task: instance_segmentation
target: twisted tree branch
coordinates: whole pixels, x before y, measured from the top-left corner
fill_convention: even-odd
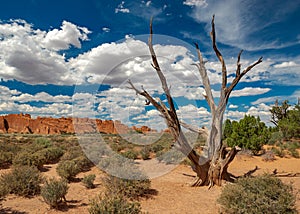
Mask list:
[[[214,112],[216,107],[214,99],[212,92],[209,78],[207,74],[207,71],[205,67],[205,63],[202,55],[198,44],[196,43],[194,43],[197,53],[199,62],[193,65],[196,65],[199,71],[202,80],[206,95],[204,96],[209,106],[210,106],[211,112]]]
[[[212,41],[213,48],[217,57],[221,63],[222,67],[222,88],[225,89],[227,84],[227,70],[226,66],[225,61],[221,53],[218,49],[216,43],[216,39],[215,26],[214,21],[215,15],[213,15],[211,23],[212,27],[212,30],[210,34]]]

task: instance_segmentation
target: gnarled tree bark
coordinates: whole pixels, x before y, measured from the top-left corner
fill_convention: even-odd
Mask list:
[[[167,98],[168,108],[164,103],[159,100],[155,99],[143,88],[140,90],[135,87],[133,83],[129,80],[130,88],[134,90],[138,94],[145,97],[161,114],[165,121],[172,135],[176,141],[175,147],[188,157],[192,163],[192,169],[197,174],[197,178],[192,186],[200,186],[207,185],[211,187],[214,185],[221,185],[221,180],[226,180],[231,181],[234,177],[227,170],[230,163],[231,163],[238,151],[238,148],[231,148],[228,152],[222,141],[222,132],[223,118],[227,103],[231,93],[234,88],[245,74],[250,71],[253,67],[262,62],[262,57],[242,71],[240,61],[242,50],[238,55],[237,62],[237,66],[234,79],[229,85],[227,82],[227,68],[223,57],[216,44],[216,37],[214,21],[214,15],[211,23],[212,29],[211,33],[212,45],[215,53],[222,66],[222,81],[219,101],[216,105],[212,92],[209,78],[205,66],[205,62],[202,56],[201,52],[197,43],[195,45],[198,57],[198,63],[194,64],[198,68],[206,94],[204,96],[210,108],[212,119],[210,132],[205,128],[195,128],[183,122],[179,121],[171,94],[165,77],[159,65],[152,43],[153,32],[152,27],[152,18],[150,22],[150,35],[148,41],[148,45],[152,60],[152,65],[160,79],[163,90]],[[208,147],[207,154],[200,156],[190,145],[183,132],[182,131],[181,126],[193,131],[203,134],[207,136],[207,145]]]

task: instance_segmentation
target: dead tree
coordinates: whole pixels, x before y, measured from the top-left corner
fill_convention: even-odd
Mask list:
[[[223,117],[231,92],[245,74],[250,71],[253,67],[262,62],[262,57],[252,64],[243,70],[240,62],[242,51],[238,53],[235,75],[235,77],[229,85],[227,82],[227,68],[223,57],[216,45],[216,37],[214,21],[214,15],[211,22],[212,30],[210,34],[214,51],[222,66],[222,82],[219,101],[216,105],[212,92],[209,78],[205,67],[205,63],[197,42],[195,45],[198,57],[198,61],[195,65],[198,69],[202,80],[205,91],[205,98],[209,106],[212,117],[210,132],[209,132],[204,128],[199,128],[197,129],[179,121],[167,81],[159,65],[152,43],[153,32],[152,27],[152,19],[150,22],[150,35],[148,41],[148,45],[152,59],[152,65],[160,79],[163,90],[167,98],[168,108],[164,103],[159,100],[155,99],[143,88],[141,90],[135,87],[133,83],[129,80],[130,88],[134,90],[138,94],[145,97],[161,114],[165,121],[172,135],[176,141],[175,147],[187,156],[192,163],[192,169],[197,174],[197,178],[192,186],[200,186],[207,185],[211,187],[214,185],[221,185],[221,180],[232,180],[233,176],[226,170],[239,150],[236,148],[232,148],[228,151],[223,144],[222,139],[222,131]],[[200,156],[191,146],[182,131],[181,126],[198,132],[199,133],[207,133],[207,142],[208,150],[206,156]]]

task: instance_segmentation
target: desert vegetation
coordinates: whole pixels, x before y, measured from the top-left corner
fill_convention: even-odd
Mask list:
[[[222,207],[222,213],[235,214],[250,213],[248,214],[263,213],[292,213],[297,213],[294,205],[295,205],[296,196],[295,196],[291,185],[285,184],[278,178],[272,177],[269,175],[263,175],[253,178],[244,178],[238,179],[236,183],[227,185],[224,188],[218,200]]]
[[[78,137],[74,135],[50,135],[44,136],[36,135],[2,134],[0,138],[1,153],[1,162],[0,197],[4,201],[8,195],[16,195],[20,197],[33,198],[39,197],[52,210],[62,210],[69,207],[68,192],[72,190],[72,186],[77,183],[82,186],[88,191],[94,190],[96,191],[90,199],[89,204],[85,209],[88,213],[143,213],[142,205],[159,193],[159,190],[152,189],[150,180],[134,168],[130,167],[122,169],[137,178],[145,178],[132,180],[109,175],[104,172],[100,175],[89,170],[96,165],[88,159],[82,148],[88,145],[78,144]],[[229,213],[256,213],[268,209],[275,209],[280,213],[296,213],[295,203],[297,192],[291,184],[286,184],[277,178],[278,172],[260,176],[252,176],[252,173],[245,175],[240,175],[236,182],[232,184],[226,184],[220,193],[219,202],[222,212]],[[266,162],[275,162],[279,159],[299,158],[299,152],[300,144],[297,131],[289,131],[294,134],[288,136],[282,133],[286,130],[279,127],[268,127],[258,118],[247,115],[239,121],[232,121],[226,120],[223,125],[224,131],[223,140],[230,146],[241,146],[241,152],[253,157],[257,157]],[[149,137],[156,135],[160,136],[154,144],[138,145],[123,139],[125,137],[114,134],[101,135],[105,139],[108,147],[113,148],[113,151],[120,155],[117,159],[99,159],[98,166],[110,166],[113,170],[116,165],[130,162],[153,159],[157,159],[162,164],[176,164],[180,163],[192,165],[190,161],[178,151],[169,152],[174,142],[171,133],[151,133],[139,135]],[[205,146],[205,136],[199,135],[192,148],[201,153]],[[45,176],[50,165],[55,167],[56,178]],[[94,140],[96,136],[89,136],[88,144],[93,148],[93,144],[98,145]],[[261,201],[269,200],[273,207],[261,206]],[[128,157],[128,151],[134,151],[135,157]],[[254,202],[253,211],[249,208],[249,201]],[[287,177],[297,175],[298,171],[293,174],[286,173]],[[193,133],[187,131],[186,136],[193,137]],[[290,109],[294,112],[300,110],[296,107]],[[242,193],[244,200],[240,200]],[[250,212],[242,212],[246,209]],[[292,121],[296,117],[291,117]],[[97,155],[101,155],[101,150]]]
[[[68,185],[66,181],[67,180],[60,179],[62,180],[57,180],[54,178],[50,178],[52,179],[47,180],[41,190],[41,195],[46,203],[51,207],[49,208],[54,208],[58,209],[59,204],[64,200],[66,202],[65,196],[66,196],[68,189]]]

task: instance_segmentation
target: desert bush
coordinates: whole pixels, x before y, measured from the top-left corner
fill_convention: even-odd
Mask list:
[[[86,143],[90,143],[87,145],[85,145],[84,150],[85,154],[88,156],[89,160],[90,160],[95,163],[98,163],[102,156],[110,156],[108,155],[112,152],[111,151],[108,145],[104,142],[88,142],[92,140],[87,140],[83,142]],[[82,142],[81,144],[83,144]]]
[[[94,165],[93,162],[92,162],[84,155],[82,155],[78,157],[74,159],[73,159],[79,167],[81,172],[84,171],[88,171],[91,167],[92,166]]]
[[[9,191],[6,186],[1,186],[0,189],[0,208],[1,206],[1,201],[4,200],[5,196],[9,193]],[[1,208],[0,210],[1,212]]]
[[[94,174],[91,174],[84,176],[82,180],[82,182],[86,188],[91,189],[95,187],[94,182],[94,181],[96,177],[96,175]]]
[[[37,138],[35,139],[33,144],[41,147],[42,148],[48,148],[52,146],[52,144],[50,140],[50,139],[42,137]]]
[[[80,168],[77,163],[73,160],[66,160],[61,162],[60,161],[56,169],[57,172],[60,177],[69,181],[72,181],[75,177],[80,171]]]
[[[64,198],[65,201],[65,196],[67,193],[68,189],[68,185],[66,181],[64,180],[58,180],[53,178],[48,180],[47,180],[43,187],[41,189],[41,195],[46,203],[52,208],[58,208],[59,203],[61,203]]]
[[[125,157],[133,160],[138,158],[137,157],[138,155],[136,154],[138,153],[133,150],[127,150],[129,151],[125,151],[124,153],[120,153]]]
[[[110,143],[109,144],[110,148],[114,151],[119,152],[125,149],[127,147],[123,144],[121,144],[112,142]]]
[[[141,213],[141,205],[137,202],[131,202],[122,195],[114,194],[106,194],[103,196],[100,195],[91,201],[89,211],[90,214],[104,214],[102,213],[111,214],[137,214]]]
[[[278,131],[279,132],[275,132],[271,133],[270,138],[268,141],[268,144],[271,145],[275,145],[277,143],[281,143],[282,139],[283,141],[283,136],[282,132]]]
[[[21,150],[20,146],[13,144],[9,142],[0,142],[0,168],[7,167],[7,166],[12,164],[13,157]]]
[[[266,153],[262,155],[262,160],[268,162],[268,161],[272,161],[276,160],[274,152],[271,150],[267,151],[266,152]]]
[[[285,148],[286,146],[286,148],[291,156],[296,158],[300,158],[299,152],[297,151],[300,147],[300,143],[298,142],[287,142]]]
[[[130,199],[138,199],[141,197],[145,196],[149,193],[150,187],[150,181],[149,179],[141,180],[132,180],[115,177],[111,175],[109,175],[103,178],[103,184],[108,192],[111,192],[117,194],[121,194]]]
[[[288,150],[291,156],[295,158],[300,158],[300,156],[298,150],[294,148],[289,148]]]
[[[290,149],[300,149],[300,142],[294,141],[290,142],[285,143],[287,144],[287,148]]]
[[[52,144],[50,140],[50,139],[42,137],[35,138],[33,142],[28,144],[24,144],[24,146],[23,146],[26,151],[30,153],[34,153],[45,148],[48,148],[52,146]]]
[[[238,152],[238,155],[241,155],[251,157],[254,155],[253,151],[249,149],[242,148],[241,151]]]
[[[31,153],[27,151],[24,151],[17,154],[16,155],[13,159],[12,161],[13,165],[18,166],[23,165],[34,166],[40,169],[46,162],[46,158],[45,158],[44,154],[38,153]]]
[[[131,159],[124,158],[123,156],[118,155],[114,155],[108,158],[102,159],[99,163],[99,167],[109,173],[109,175],[103,178],[103,184],[106,188],[108,192],[122,194],[131,199],[136,199],[145,195],[146,195],[150,188],[150,180],[139,170]],[[124,178],[131,178],[129,180]]]
[[[0,168],[2,168],[8,165],[12,164],[13,154],[12,152],[0,151]]]
[[[159,152],[163,150],[164,150],[164,146],[158,143],[155,144],[154,143],[151,147],[151,150],[155,153]]]
[[[166,152],[161,151],[156,154],[157,156],[155,157],[159,160],[157,161],[163,162],[167,164],[178,164],[183,161],[186,156],[178,150],[173,149]]]
[[[243,213],[253,214],[260,213],[270,213],[274,214],[289,213],[297,213],[295,206],[295,202],[296,198],[291,185],[283,184],[281,180],[275,177],[268,175],[263,175],[253,178],[250,177],[238,179],[236,183],[226,185],[222,191],[218,201],[221,205],[222,213],[242,214]]]
[[[140,152],[141,155],[143,160],[145,160],[149,159],[150,155],[150,148],[148,147],[143,147]]]
[[[61,160],[71,160],[79,157],[85,154],[83,152],[81,148],[82,147],[76,146],[74,147],[73,147],[65,152],[61,158]]]
[[[40,185],[43,180],[43,179],[40,173],[36,167],[32,166],[17,166],[19,167],[14,167],[10,173],[4,174],[0,177],[0,189],[5,188],[10,193],[18,195],[27,197],[39,194],[40,192]]]
[[[14,154],[15,154],[21,150],[21,147],[18,145],[14,143],[11,143],[9,140],[8,142],[4,141],[5,142],[0,142],[0,151],[11,152]]]
[[[64,151],[59,147],[55,147],[57,146],[53,147],[45,148],[34,153],[35,154],[38,156],[44,157],[45,161],[45,163],[49,163],[47,164],[58,162],[59,158],[64,154]]]
[[[279,147],[272,147],[271,151],[275,153],[274,154],[282,158],[285,156],[285,152],[283,148]]]
[[[150,181],[149,181],[147,176],[140,170],[134,162],[133,160],[129,159],[117,154],[113,154],[112,156],[104,158],[101,159],[98,164],[99,167],[106,172],[111,176],[113,176],[117,177],[121,179],[130,179],[133,181],[144,181],[149,182],[149,187],[150,185]],[[109,181],[113,181],[115,180],[108,179],[107,185],[109,189]]]

